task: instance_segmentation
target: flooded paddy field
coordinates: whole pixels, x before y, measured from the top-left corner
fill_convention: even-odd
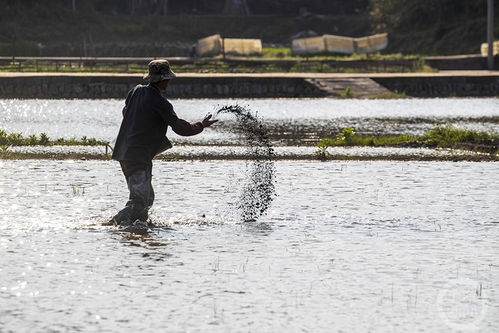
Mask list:
[[[144,235],[135,235],[100,225],[124,206],[128,193],[117,161],[28,159],[0,160],[0,332],[67,331],[269,332],[333,332],[466,331],[495,332],[499,326],[499,167],[497,162],[312,161],[319,137],[335,135],[341,128],[354,127],[359,134],[420,134],[439,123],[450,123],[457,127],[499,133],[499,99],[305,100],[266,100],[175,100],[174,107],[179,116],[193,122],[227,105],[241,105],[254,112],[267,130],[265,138],[275,160],[265,162],[266,172],[252,158],[245,158],[249,151],[235,117],[220,115],[222,121],[198,136],[185,138],[169,133],[175,146],[154,162],[153,183],[157,198],[150,215],[159,227]],[[27,135],[45,133],[52,138],[93,138],[113,142],[121,121],[122,100],[0,100],[0,129]],[[444,157],[478,153],[415,148],[330,147],[330,154],[370,157],[413,156]],[[77,154],[106,157],[104,147],[61,146],[7,147],[16,154]],[[245,206],[262,206],[247,188],[260,188],[259,178],[269,183],[265,214],[245,223]]]
[[[235,205],[244,180],[245,161],[223,161],[155,162],[153,183],[157,199],[152,211],[153,220],[164,226],[144,236],[126,234],[97,224],[113,215],[125,202],[127,195],[118,163],[109,161],[0,160],[0,332],[62,331],[94,331],[245,332],[249,331],[324,332],[477,331],[494,333],[499,325],[499,208],[499,168],[497,163],[405,162],[374,161],[366,162],[327,162],[275,161],[276,196],[266,215],[253,222],[241,223],[235,211]]]
[[[176,112],[179,116],[191,121],[201,120],[206,113],[215,112],[222,106],[239,104],[257,113],[268,131],[268,135],[274,146],[313,146],[320,137],[333,136],[345,127],[353,127],[360,134],[420,134],[429,129],[433,128],[436,123],[449,123],[457,127],[499,133],[499,99],[455,99],[355,100],[311,99],[225,100],[172,100]],[[45,133],[52,138],[80,138],[85,137],[111,141],[115,139],[121,120],[122,100],[0,100],[0,128],[12,132],[19,132],[25,135]],[[178,136],[170,131],[169,135],[176,144],[189,145],[241,145],[239,133],[235,132],[236,124],[235,119],[229,115],[220,115],[221,122],[211,128],[201,135],[187,138]]]

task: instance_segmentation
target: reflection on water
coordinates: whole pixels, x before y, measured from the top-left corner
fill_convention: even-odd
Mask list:
[[[499,133],[499,99],[455,99],[358,100],[307,99],[237,100],[178,100],[172,101],[178,115],[192,121],[200,120],[208,112],[214,113],[222,106],[229,104],[238,104],[258,112],[259,117],[265,120],[265,126],[270,130],[268,134],[274,145],[288,146],[293,145],[313,145],[319,137],[334,135],[344,127],[355,127],[358,133],[376,134],[381,133],[406,133],[419,134],[433,127],[436,122],[449,122],[456,126]],[[116,137],[121,120],[122,100],[0,100],[0,128],[13,132],[20,132],[26,135],[45,132],[52,138],[65,137],[91,137],[111,141]],[[183,138],[170,133],[173,140],[178,143],[195,144],[240,144],[239,137],[233,130],[238,126],[230,116],[221,116],[221,122],[207,130],[203,135],[187,138]]]
[[[188,162],[155,162],[154,183],[158,198],[152,210],[153,219],[164,227],[144,236],[116,233],[113,228],[96,226],[122,206],[127,196],[118,164],[112,162],[92,161],[33,161],[0,161],[0,331],[210,331],[358,331],[423,331],[442,332],[472,328],[482,332],[494,332],[499,325],[499,213],[497,203],[499,184],[497,163],[305,162],[276,162],[276,199],[267,214],[254,223],[241,223],[230,213],[239,193],[244,161]]]
[[[150,214],[159,227],[144,235],[134,235],[98,225],[122,207],[127,198],[126,187],[117,163],[109,161],[27,161],[0,161],[0,332],[65,331],[316,331],[427,331],[472,330],[493,333],[499,325],[499,209],[498,163],[304,162],[276,162],[276,197],[266,214],[253,223],[242,223],[237,210],[243,189],[245,161],[200,161],[178,162],[155,161],[154,178],[157,200]],[[315,139],[351,125],[362,133],[419,133],[433,126],[434,121],[450,121],[458,126],[499,132],[499,99],[331,100],[311,100],[259,100],[231,101],[258,111],[267,128],[277,155],[313,153]],[[50,137],[91,137],[113,140],[120,123],[121,100],[0,100],[0,128],[25,134],[46,132]],[[228,117],[202,135],[187,139],[172,138],[189,146],[175,146],[175,153],[186,156],[204,154],[225,156],[243,151],[234,120]],[[196,120],[228,103],[224,100],[173,101],[178,114],[190,120]],[[436,154],[432,151],[400,148],[377,148],[376,154]],[[374,149],[337,147],[332,153],[372,154]],[[209,146],[222,143],[228,147]]]

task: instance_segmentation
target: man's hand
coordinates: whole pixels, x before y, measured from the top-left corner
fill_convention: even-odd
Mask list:
[[[217,119],[215,120],[210,120],[212,116],[211,114],[208,114],[201,122],[204,128],[210,127],[210,126],[218,121]]]

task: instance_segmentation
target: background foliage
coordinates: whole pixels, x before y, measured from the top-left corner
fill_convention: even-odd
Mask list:
[[[294,34],[307,31],[319,34],[333,34],[355,37],[380,32],[387,32],[391,35],[387,53],[424,54],[453,54],[478,53],[480,45],[486,38],[486,0],[238,0],[246,3],[248,11],[246,16],[234,16],[228,5],[231,0],[52,0],[48,1],[26,0],[0,0],[0,55],[63,56],[186,56],[193,42],[210,34],[219,33],[227,37],[246,37],[261,38],[266,45],[288,46]],[[496,7],[496,36],[499,36],[499,3]]]

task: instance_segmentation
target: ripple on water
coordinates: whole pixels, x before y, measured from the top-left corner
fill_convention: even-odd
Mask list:
[[[404,133],[419,134],[433,127],[435,122],[450,122],[457,126],[499,133],[499,100],[492,98],[469,99],[463,98],[445,99],[368,100],[300,99],[234,100],[232,104],[238,104],[257,111],[268,130],[268,135],[274,145],[310,145],[320,137],[337,133],[341,128],[354,127],[360,133]],[[19,132],[25,135],[46,133],[52,138],[91,137],[111,141],[116,137],[121,121],[122,100],[8,100],[0,100],[1,128],[12,132]],[[221,122],[207,130],[200,136],[185,138],[169,133],[173,141],[186,144],[237,144],[239,136],[233,134],[233,128],[237,125],[231,116],[221,116]],[[222,105],[227,105],[227,100],[174,100],[173,104],[178,115],[191,121],[198,121],[208,112],[216,112]]]
[[[493,332],[499,324],[499,267],[495,261],[499,252],[499,231],[497,203],[499,188],[497,163],[397,162],[276,162],[276,198],[266,215],[254,223],[240,223],[221,214],[238,198],[243,161],[223,161],[155,162],[153,173],[157,199],[152,211],[153,217],[172,226],[141,237],[113,232],[111,228],[89,226],[114,214],[126,202],[127,192],[118,164],[110,161],[30,161],[0,161],[0,252],[0,331],[70,330],[123,331],[218,331],[241,330],[330,331],[331,327],[345,331],[447,331],[475,325],[479,331]]]

